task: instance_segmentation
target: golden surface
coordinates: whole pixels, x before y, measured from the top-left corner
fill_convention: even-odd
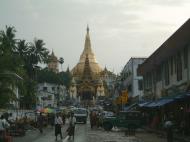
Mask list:
[[[92,73],[95,74],[99,73],[103,70],[102,69],[96,61],[96,59],[91,47],[91,45],[89,33],[89,29],[87,27],[87,32],[86,36],[85,41],[84,49],[80,57],[79,63],[73,68],[71,72],[72,72],[73,75],[79,75],[79,76],[83,74],[84,67],[85,63],[86,55],[88,55],[89,62]]]

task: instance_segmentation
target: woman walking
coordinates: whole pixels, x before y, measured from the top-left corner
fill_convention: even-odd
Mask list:
[[[55,130],[56,142],[57,140],[57,136],[60,135],[60,138],[63,139],[62,135],[61,126],[63,123],[62,119],[59,114],[56,114],[55,121]]]
[[[76,118],[74,117],[74,113],[71,113],[69,120],[69,128],[67,130],[69,137],[69,139],[72,135],[73,137],[73,141],[74,139],[75,128]]]

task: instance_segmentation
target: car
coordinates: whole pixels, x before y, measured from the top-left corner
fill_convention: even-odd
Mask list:
[[[123,128],[129,128],[133,129],[140,128],[142,123],[141,122],[142,119],[141,114],[139,111],[121,111],[123,112],[119,112],[118,115],[114,116],[107,117],[103,118],[103,122],[102,123],[104,130],[109,131],[114,127]]]
[[[74,111],[74,116],[76,119],[76,123],[83,122],[85,125],[87,121],[87,118],[88,114],[87,109],[83,108],[78,108],[74,109],[73,113]]]
[[[114,113],[110,111],[104,111],[101,113],[102,117],[103,118],[110,117],[114,116]]]

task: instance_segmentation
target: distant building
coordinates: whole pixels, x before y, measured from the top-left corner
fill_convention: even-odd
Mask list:
[[[128,97],[132,99],[134,101],[140,101],[143,95],[143,89],[142,87],[143,77],[138,75],[137,72],[137,70],[138,66],[144,62],[146,58],[130,58],[130,59],[124,67],[121,73],[121,84],[122,88],[120,89],[125,90],[129,91],[128,92]]]
[[[116,82],[116,75],[112,72],[110,71],[105,67],[103,71],[100,72],[100,77],[102,82],[106,84],[103,85],[106,85],[108,90],[107,90],[110,95],[113,95],[115,80]]]
[[[20,96],[19,92],[19,88],[18,88],[17,84],[14,84],[14,85],[10,83],[11,84],[6,84],[9,86],[6,86],[6,90],[10,89],[11,91],[12,89],[13,94],[11,95],[14,95],[9,97],[13,98],[15,99],[11,99],[10,103],[9,101],[10,106],[14,108],[15,109],[19,109],[20,107],[20,101],[19,101],[21,96]],[[21,81],[24,79],[22,78],[17,74],[12,72],[7,71],[5,72],[1,72],[0,75],[0,79],[1,77],[6,78],[12,78],[15,82],[20,81]],[[2,83],[0,80],[0,87],[1,89],[1,85],[4,85],[8,82],[4,81],[6,82],[2,81]],[[0,95],[4,95],[2,94],[0,94]]]
[[[55,57],[53,50],[52,53],[49,58],[48,67],[48,69],[56,73],[60,72],[59,71],[58,66],[59,68],[58,64],[59,66],[59,62],[56,56]]]
[[[59,103],[63,101],[66,96],[65,97],[66,93],[66,89],[65,86],[61,85],[54,84],[48,83],[39,83],[38,86],[37,95],[38,101],[37,105],[44,108],[45,107],[57,107]]]

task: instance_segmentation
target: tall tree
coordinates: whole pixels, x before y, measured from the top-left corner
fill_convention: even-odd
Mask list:
[[[44,47],[45,44],[43,40],[35,38],[34,41],[34,43],[31,43],[30,49],[32,54],[31,54],[33,58],[34,58],[33,63],[37,64],[39,63],[43,63],[47,60],[49,52],[47,49],[47,48]]]
[[[14,27],[12,27],[6,26],[6,29],[1,31],[0,32],[0,101],[0,106],[2,106],[2,107],[9,103],[11,100],[15,99],[15,94],[12,88],[14,88],[14,87],[16,84],[15,78],[12,77],[11,74],[13,72],[17,73],[19,69],[20,65],[20,61],[18,56],[15,54],[16,46],[16,42],[15,35],[16,31]]]
[[[47,48],[44,47],[45,43],[40,39],[36,39],[35,37],[34,42],[35,43],[30,43],[29,55],[27,57],[27,69],[29,76],[33,79],[35,79],[37,71],[39,68],[38,63],[44,63],[48,60],[48,56],[49,52],[47,49]]]

